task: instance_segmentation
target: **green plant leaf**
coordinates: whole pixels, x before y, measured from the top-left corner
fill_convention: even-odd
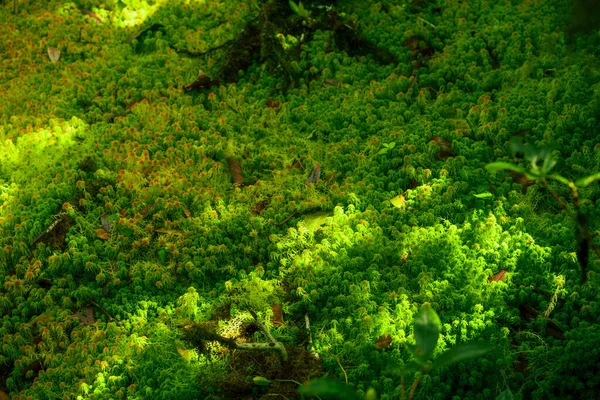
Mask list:
[[[434,360],[432,365],[432,369],[444,367],[463,361],[465,361],[479,357],[490,351],[495,347],[492,344],[484,342],[475,342],[477,343],[472,343],[455,346]]]
[[[585,187],[597,180],[600,180],[600,173],[597,173],[583,178],[581,178],[575,182],[576,186],[581,187]]]
[[[557,163],[556,160],[552,159],[550,155],[549,155],[544,158],[544,161],[541,172],[543,176],[549,173],[556,164]]]
[[[430,358],[437,344],[437,343],[441,329],[441,322],[437,313],[430,307],[429,303],[425,303],[421,308],[417,314],[414,321],[414,333],[417,347],[416,352],[419,359],[426,360]]]
[[[524,168],[510,163],[504,162],[496,162],[485,165],[485,168],[490,172],[496,172],[500,171],[507,170],[519,173],[524,175],[528,179],[534,180],[539,178],[540,176],[527,170]]]
[[[511,389],[508,389],[498,395],[495,400],[512,400],[515,398],[510,390]]]
[[[259,376],[255,376],[253,379],[254,384],[258,385],[259,386],[269,386],[272,382],[272,381],[266,378]]]
[[[289,0],[289,5],[293,12],[299,15],[300,13],[300,9],[298,5],[293,0]]]
[[[486,199],[484,198],[489,198],[493,197],[492,193],[488,192],[484,192],[486,193],[474,194],[473,196],[477,198]]]
[[[298,15],[301,17],[305,18],[309,18],[310,14],[305,8],[301,2],[299,2],[298,7],[299,10]]]
[[[382,149],[378,152],[378,156],[379,155],[387,154],[387,153],[389,149],[388,148],[384,148]]]
[[[302,385],[299,389],[299,393],[303,395],[326,396],[331,399],[350,400],[362,400],[360,396],[352,389],[348,386],[338,381],[327,379],[318,379],[309,382],[308,384]]]
[[[528,173],[526,172],[528,171],[524,168],[510,163],[504,162],[496,162],[485,165],[485,169],[491,172],[497,172],[505,170],[508,170],[524,174]]]

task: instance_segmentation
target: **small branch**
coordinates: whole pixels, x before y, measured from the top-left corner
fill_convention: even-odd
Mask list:
[[[334,356],[345,377],[345,382],[347,386],[348,384],[348,376],[341,363],[338,356]]]
[[[280,226],[286,223],[287,222],[296,215],[296,211],[295,211],[285,219],[280,223],[279,223],[275,226]]]
[[[429,25],[434,29],[436,29],[435,25],[434,25],[430,22],[420,17],[417,17],[417,19]]]
[[[412,400],[414,396],[416,389],[421,379],[422,375],[420,372],[418,376],[415,380],[411,388],[409,395],[408,400]]]
[[[288,355],[284,345],[280,342],[275,339],[270,332],[263,323],[259,320],[258,316],[252,309],[248,309],[248,310],[255,320],[256,323],[259,327],[265,334],[272,343],[262,343],[252,344],[261,347],[259,348],[264,349],[275,349],[279,351],[283,361],[287,361]],[[236,343],[236,347],[238,347],[245,344],[240,343]]]
[[[194,52],[184,49],[179,49],[172,46],[173,50],[179,54],[183,54],[193,58],[197,57],[201,57],[206,55],[212,52],[222,48],[231,44],[235,42],[235,40],[230,40],[221,44],[203,51],[199,52]]]
[[[401,380],[401,398],[402,400],[406,400],[405,383],[405,379],[403,374],[402,373]]]
[[[88,299],[88,302],[99,309],[105,314],[109,317],[109,319],[116,323],[116,325],[120,327],[121,325],[121,323],[112,316],[106,309],[90,299]]]

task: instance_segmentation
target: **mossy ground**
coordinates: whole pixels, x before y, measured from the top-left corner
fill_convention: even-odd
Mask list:
[[[483,167],[491,161],[515,161],[507,143],[515,134],[536,145],[556,145],[557,172],[572,179],[600,171],[600,32],[577,6],[559,0],[451,1],[337,1],[334,23],[313,31],[305,39],[271,37],[273,25],[263,31],[263,52],[232,73],[231,53],[212,49],[240,36],[264,4],[258,1],[137,0],[19,1],[0,1],[0,280],[1,344],[0,357],[0,398],[7,393],[18,399],[95,398],[163,399],[296,397],[297,383],[325,375],[345,382],[361,392],[373,386],[383,400],[400,398],[400,378],[388,365],[409,360],[413,316],[423,302],[430,302],[444,323],[438,353],[456,344],[478,339],[494,342],[498,349],[481,358],[435,374],[421,382],[416,399],[489,399],[509,387],[518,398],[592,399],[600,392],[599,259],[591,255],[587,283],[580,284],[574,224],[543,187],[503,173],[489,174]],[[182,327],[191,322],[211,326],[214,333],[248,341],[267,342],[245,310],[253,308],[290,352],[290,362],[282,363],[275,354],[243,353],[207,342],[202,352],[182,340]],[[600,184],[594,183],[580,193],[594,241],[600,243]],[[198,79],[200,71],[224,81],[186,91]],[[282,19],[300,31],[310,23],[291,13]],[[315,16],[331,4],[308,0],[305,7]],[[310,356],[304,315],[309,317],[316,361]],[[253,384],[254,376],[280,380],[265,388]],[[281,305],[284,323],[273,317],[273,305]],[[60,50],[58,62],[50,61],[48,47]],[[348,43],[348,33],[359,32],[362,40]],[[361,43],[360,55],[350,51],[351,43]],[[556,186],[554,190],[569,200],[569,191]],[[199,297],[184,296],[193,285]]]

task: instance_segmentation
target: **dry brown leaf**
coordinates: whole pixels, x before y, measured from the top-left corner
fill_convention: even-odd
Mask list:
[[[259,201],[251,207],[252,212],[258,215],[259,214],[267,207],[270,202],[270,199],[266,199]]]
[[[320,178],[321,172],[321,168],[319,163],[317,163],[313,167],[309,176],[306,181],[307,185],[309,183],[316,183]]]
[[[187,92],[197,89],[207,89],[215,85],[219,85],[219,81],[211,79],[210,77],[201,70],[200,69],[197,79],[192,83],[183,87],[184,91]]]
[[[95,323],[96,321],[93,308],[89,306],[88,306],[86,307],[85,307],[81,310],[73,314],[74,317],[78,319],[82,324],[87,325],[91,325]]]
[[[89,17],[94,19],[98,23],[102,23],[103,21],[101,17],[96,13],[86,8],[81,8],[80,10],[82,14],[89,16]]]
[[[508,271],[504,269],[502,269],[502,270],[492,276],[488,279],[488,283],[495,282],[504,281],[506,277],[507,276],[505,276]]]
[[[54,63],[58,62],[61,53],[59,49],[58,48],[48,47],[47,50],[49,57],[52,63]]]
[[[387,334],[385,334],[379,337],[375,346],[379,349],[382,349],[389,346],[392,342],[392,338],[391,335]]]
[[[279,109],[281,105],[281,101],[277,99],[273,98],[269,98],[268,100],[267,98],[267,106],[272,109],[276,109],[275,110]]]
[[[233,181],[235,185],[243,185],[244,181],[244,176],[243,178],[240,162],[231,157],[227,157],[227,161]]]
[[[444,160],[455,155],[455,154],[452,148],[452,143],[448,140],[438,136],[434,136],[431,141],[435,143],[439,148],[439,152],[435,158],[439,160]]]
[[[103,240],[108,240],[110,237],[108,232],[103,228],[99,228],[95,230],[96,234],[97,237]]]
[[[271,318],[271,323],[275,326],[284,326],[285,324],[283,317],[283,312],[281,306],[272,303],[271,308],[273,314]]]
[[[184,208],[184,214],[187,216],[185,217],[192,218],[191,214],[188,208],[186,208],[188,207]]]
[[[145,217],[156,207],[156,204],[154,204],[146,206],[139,211],[139,214]]]

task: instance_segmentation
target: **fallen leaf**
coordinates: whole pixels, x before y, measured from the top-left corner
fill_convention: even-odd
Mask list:
[[[340,86],[340,81],[335,79],[327,79],[324,81],[324,85],[327,86],[335,87]]]
[[[191,352],[190,350],[177,347],[177,350],[180,355],[187,361],[190,361],[191,359]]]
[[[267,98],[267,106],[272,109],[276,109],[275,110],[279,109],[281,105],[281,101],[277,99],[273,98],[269,98],[268,100]]]
[[[110,237],[108,232],[103,228],[99,228],[95,230],[96,234],[96,236],[100,239],[105,240],[109,240]]]
[[[211,79],[210,77],[201,70],[200,69],[197,79],[192,83],[183,87],[185,93],[197,89],[207,89],[215,85],[219,85],[219,81]]]
[[[436,155],[436,159],[440,160],[444,160],[455,155],[455,154],[452,148],[452,143],[448,140],[438,136],[434,136],[431,141],[438,146],[439,150],[438,154]]]
[[[83,308],[83,309],[79,311],[74,313],[73,316],[79,320],[82,324],[87,325],[91,325],[95,323],[96,321],[93,308],[89,306],[88,306]]]
[[[252,212],[258,215],[259,214],[263,211],[270,202],[270,199],[266,199],[259,201],[251,207]]]
[[[488,283],[494,282],[498,282],[503,281],[505,280],[506,276],[505,276],[508,271],[506,269],[502,269],[502,270],[492,276],[488,279]]]
[[[398,195],[396,196],[390,200],[390,203],[395,207],[400,208],[404,208],[406,204],[406,201],[404,196],[402,195]]]
[[[271,318],[271,323],[275,326],[284,326],[285,324],[283,317],[283,312],[281,306],[272,303],[271,308],[273,314]]]
[[[392,338],[391,335],[387,334],[385,334],[379,337],[375,346],[379,349],[382,349],[389,346],[392,342]]]
[[[107,233],[110,233],[112,229],[114,222],[119,219],[119,215],[115,214],[110,215],[105,213],[101,217],[101,222],[102,226]]]
[[[410,254],[411,253],[405,253],[402,255],[402,259],[401,260],[403,265],[405,263]]]
[[[184,209],[184,214],[187,216],[185,217],[192,218],[190,211],[187,207],[185,208]]]
[[[235,185],[243,185],[244,181],[244,176],[243,178],[240,162],[236,160],[232,157],[227,157],[227,161],[233,181]]]
[[[139,211],[139,214],[143,216],[144,217],[146,217],[149,213],[151,211],[156,207],[156,204],[154,204],[146,206]]]
[[[48,47],[47,50],[49,57],[52,63],[54,63],[58,62],[61,53],[59,49],[51,47]]]
[[[80,8],[81,13],[90,17],[91,18],[93,18],[98,23],[102,23],[103,21],[101,17],[96,13],[86,8]]]
[[[310,174],[305,183],[316,183],[320,178],[321,172],[321,168],[319,163],[318,163],[316,164],[315,164]]]

